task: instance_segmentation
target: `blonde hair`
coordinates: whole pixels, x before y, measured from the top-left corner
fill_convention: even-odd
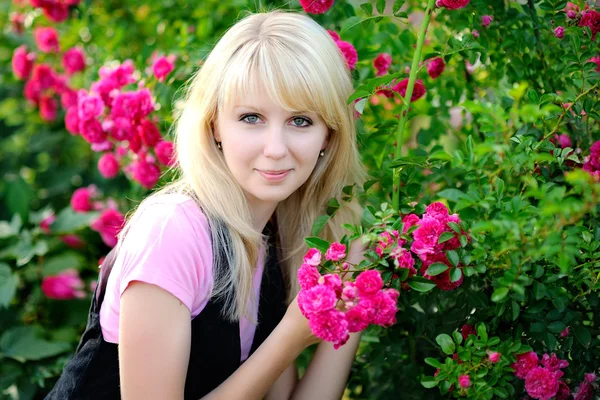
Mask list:
[[[312,224],[318,216],[325,213],[328,199],[341,196],[343,186],[362,182],[365,173],[357,150],[353,106],[345,103],[353,91],[350,73],[341,53],[327,31],[306,15],[291,12],[272,11],[248,15],[239,21],[224,34],[200,68],[189,81],[184,102],[176,117],[174,128],[179,178],[150,196],[171,192],[184,193],[195,199],[211,223],[213,243],[229,245],[225,252],[215,252],[215,257],[225,256],[229,269],[215,276],[213,296],[224,296],[226,305],[222,316],[231,321],[247,315],[248,303],[256,301],[253,294],[253,272],[258,258],[260,246],[266,244],[264,236],[253,228],[251,211],[243,191],[229,170],[214,140],[213,133],[219,111],[241,93],[251,93],[260,81],[272,100],[289,110],[313,111],[320,115],[329,128],[329,139],[325,153],[306,182],[285,200],[279,203],[275,211],[279,249],[279,259],[287,286],[288,304],[299,291],[296,275],[306,249],[303,239],[311,235]],[[357,203],[349,203],[341,207],[319,235],[330,241],[339,240],[343,234],[342,223],[359,223],[360,213]]]

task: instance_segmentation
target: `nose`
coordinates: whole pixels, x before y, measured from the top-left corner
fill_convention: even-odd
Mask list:
[[[263,156],[275,159],[280,159],[285,157],[288,151],[286,140],[285,127],[273,126],[267,133],[265,136],[265,141],[263,151]]]

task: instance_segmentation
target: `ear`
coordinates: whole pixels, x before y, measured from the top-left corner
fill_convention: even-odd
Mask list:
[[[329,139],[331,135],[331,130],[328,130],[328,133],[321,147],[321,150],[325,150],[327,147],[329,143]]]
[[[221,140],[218,128],[218,126],[216,123],[212,123],[211,125],[213,133],[214,140],[218,142],[222,141]]]

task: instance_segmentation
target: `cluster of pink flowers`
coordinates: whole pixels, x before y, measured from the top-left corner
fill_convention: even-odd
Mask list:
[[[590,150],[590,154],[587,159],[583,166],[583,170],[589,172],[596,180],[600,181],[600,141],[596,141],[591,147]]]
[[[61,300],[67,300],[77,298],[85,298],[85,293],[83,290],[84,284],[76,270],[70,269],[69,270],[65,270],[53,276],[48,276],[43,279],[41,286],[41,288],[45,296],[49,298]]]
[[[306,253],[303,264],[298,272],[298,278],[301,288],[298,298],[299,307],[302,313],[309,321],[309,325],[314,334],[321,339],[334,343],[336,349],[345,344],[349,337],[349,333],[362,331],[370,324],[376,324],[387,327],[396,323],[397,301],[400,293],[394,289],[383,289],[383,281],[379,272],[375,270],[369,270],[361,272],[354,281],[347,281],[343,282],[339,275],[330,273],[322,276],[317,268],[321,263],[322,255],[319,250],[312,248]],[[346,246],[339,243],[333,243],[325,254],[325,259],[341,264],[340,269],[347,269],[347,264],[342,262],[346,255]],[[339,301],[343,302],[345,311],[336,309]]]
[[[596,35],[600,30],[600,12],[593,9],[589,9],[582,12],[581,17],[579,24],[580,28],[585,26],[589,27],[592,33],[592,40],[595,40]]]
[[[76,212],[83,213],[91,211],[101,211],[100,217],[90,224],[91,229],[99,233],[104,243],[110,247],[114,247],[117,243],[117,236],[125,223],[124,215],[118,211],[117,203],[113,199],[109,199],[105,202],[98,200],[99,194],[98,189],[93,185],[86,187],[77,189],[73,194],[71,200],[71,207]]]
[[[99,73],[100,79],[92,84],[89,92],[82,89],[77,94],[77,102],[66,111],[65,122],[68,131],[73,134],[79,134],[91,144],[93,150],[104,152],[98,162],[98,170],[107,179],[115,177],[124,165],[123,170],[146,189],[154,187],[161,175],[161,170],[157,162],[169,166],[173,165],[173,143],[164,140],[155,122],[149,118],[155,107],[150,89],[141,87],[136,90],[126,91],[125,87],[136,82],[135,71],[132,61],[128,60],[113,68],[101,67]],[[153,70],[157,80],[164,80],[173,67],[163,64],[171,62],[165,57],[157,57],[154,62]],[[154,155],[150,154],[153,149]]]
[[[436,6],[442,8],[446,8],[451,10],[463,8],[469,4],[470,0],[437,0],[436,2]]]
[[[567,385],[560,379],[563,375],[562,369],[566,368],[570,364],[565,360],[561,360],[553,353],[550,355],[544,354],[541,361],[541,366],[538,355],[531,350],[530,352],[517,355],[517,361],[510,366],[515,370],[515,375],[519,378],[525,380],[525,388],[529,396],[534,399],[545,400],[549,400],[554,397],[567,399],[570,395],[570,391]],[[556,396],[561,390],[561,396]],[[568,397],[560,397],[565,395]]]
[[[69,16],[69,8],[75,6],[79,4],[81,0],[30,0],[31,6],[42,9],[45,16],[51,21],[59,23],[65,21]]]
[[[333,6],[334,0],[299,0],[300,4],[305,12],[313,14],[323,14]]]
[[[18,79],[25,80],[24,95],[28,101],[38,107],[42,119],[50,122],[56,119],[59,105],[57,100],[58,96],[63,109],[67,109],[76,103],[76,91],[69,86],[69,78],[74,74],[85,69],[86,65],[84,51],[78,47],[74,47],[64,52],[62,56],[62,63],[65,73],[61,74],[49,64],[45,63],[35,64],[36,54],[28,49],[25,44],[15,49],[12,59],[12,68],[14,76]],[[41,52],[61,54],[57,31],[53,27],[35,28],[34,34],[36,45]]]
[[[352,44],[348,42],[341,40],[341,39],[338,33],[334,31],[328,30],[328,32],[338,47],[344,58],[350,70],[354,69],[358,60],[358,54],[356,50]]]
[[[378,90],[377,93],[383,95],[388,98],[393,98],[393,91],[399,94],[405,98],[409,80],[409,78],[406,78],[396,83],[393,82],[389,87],[383,87]],[[413,91],[410,102],[413,102],[418,100],[426,94],[426,89],[424,84],[422,80],[417,79],[414,84]]]

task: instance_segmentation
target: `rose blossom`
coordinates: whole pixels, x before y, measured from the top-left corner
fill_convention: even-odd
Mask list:
[[[323,14],[333,6],[334,0],[299,0],[300,4],[305,12],[313,14]]]
[[[470,334],[476,335],[476,331],[473,325],[465,324],[461,327],[461,333],[464,340],[467,340]]]
[[[577,12],[573,10],[568,10],[567,13],[567,17],[570,19],[575,19],[577,16]]]
[[[34,35],[35,41],[38,47],[42,52],[46,53],[59,52],[60,50],[58,39],[58,34],[56,30],[52,27],[39,27],[34,30]]]
[[[600,73],[600,56],[596,56],[598,57],[593,57],[588,60],[587,62],[592,62],[596,64],[597,66],[598,67],[594,70],[599,73]]]
[[[591,9],[584,12],[580,21],[579,26],[582,27],[586,26],[589,27],[592,33],[592,40],[595,40],[596,33],[600,32],[600,12],[595,10]]]
[[[154,62],[152,66],[152,70],[154,75],[159,82],[163,82],[169,74],[173,71],[174,67],[174,57],[172,56],[167,57],[163,56],[159,56]]]
[[[474,38],[479,38],[480,34],[479,33],[476,29],[474,29],[471,31],[471,35],[472,34]]]
[[[451,10],[458,9],[462,8],[469,4],[470,0],[439,0],[435,3],[440,7],[444,7]]]
[[[80,188],[75,190],[71,198],[70,204],[72,208],[75,212],[86,212],[92,210],[92,205],[90,199],[95,193],[95,190],[88,187]]]
[[[86,65],[85,62],[85,57],[83,52],[80,48],[74,47],[65,52],[62,59],[62,63],[68,75],[84,70]]]
[[[132,173],[133,178],[138,182],[144,187],[148,189],[153,188],[158,181],[160,177],[160,170],[156,164],[148,162],[144,160],[139,160],[134,162],[130,165]]]
[[[501,356],[501,354],[497,352],[491,352],[488,357],[490,362],[492,363],[496,363],[500,360]]]
[[[559,379],[562,375],[562,372],[553,372],[545,368],[536,366],[529,371],[525,379],[525,388],[529,396],[535,399],[544,400],[548,400],[555,396],[559,389]]]
[[[373,64],[375,68],[377,71],[377,76],[381,76],[386,74],[391,66],[392,62],[392,58],[390,54],[388,53],[380,53],[374,60]]]
[[[485,15],[481,17],[482,25],[484,27],[486,27],[490,25],[493,20],[493,16],[487,15]]]
[[[168,166],[172,166],[175,164],[173,143],[169,141],[161,141],[155,145],[155,149],[154,147],[156,157],[161,164]]]
[[[85,293],[82,289],[84,288],[84,282],[79,278],[78,271],[70,269],[61,272],[54,276],[48,276],[43,279],[41,286],[43,293],[49,298],[61,300],[67,300],[75,298],[81,298],[85,297]]]
[[[307,290],[317,285],[320,277],[321,277],[317,268],[314,266],[307,264],[302,264],[301,268],[298,271],[298,280],[300,285],[303,290]]]
[[[346,256],[346,246],[337,242],[333,242],[330,246],[326,253],[325,258],[328,260],[334,261],[338,261],[342,259]]]
[[[335,307],[337,299],[334,290],[330,287],[326,285],[316,285],[309,289],[300,291],[298,295],[298,303],[301,307],[305,316],[309,317],[313,314],[333,309]]]
[[[571,391],[567,384],[564,381],[560,380],[559,383],[559,388],[555,398],[555,400],[568,400],[572,399]]]
[[[426,89],[422,81],[423,80],[416,80],[410,102],[416,101],[422,97],[426,94]],[[405,77],[405,79],[401,81],[391,88],[392,90],[398,93],[403,97],[405,97],[409,79]]]
[[[558,27],[554,29],[554,33],[555,37],[559,39],[563,39],[564,38],[564,34],[565,30],[564,27],[560,26],[558,26]]]
[[[117,160],[114,155],[115,154],[110,153],[106,153],[99,158],[98,165],[98,169],[100,173],[103,177],[108,179],[113,178],[118,174],[119,170],[119,164]]]
[[[532,351],[516,355],[516,362],[511,365],[512,368],[515,369],[515,374],[518,378],[525,379],[532,368],[537,367],[539,362],[539,359],[536,353]]]
[[[322,277],[323,281],[323,284],[329,287],[334,290],[337,298],[341,297],[342,293],[342,281],[340,276],[336,274],[327,274]]]
[[[358,55],[356,50],[351,43],[344,41],[340,40],[335,42],[336,43],[343,56],[346,61],[347,65],[350,70],[354,69],[356,64],[358,60]]]
[[[321,253],[318,249],[314,248],[310,248],[307,252],[304,257],[304,263],[313,266],[318,266],[321,262]]]
[[[430,78],[435,79],[441,75],[445,68],[445,63],[442,57],[437,57],[430,60],[429,61],[427,65],[427,72],[430,77]]]
[[[368,270],[360,273],[356,279],[355,283],[360,295],[363,296],[369,296],[373,295],[383,288],[383,281],[380,272],[376,270]]]
[[[91,229],[97,231],[106,245],[113,248],[117,243],[117,236],[122,228],[125,221],[124,216],[117,210],[109,208],[103,211],[99,218],[90,225]]]
[[[35,54],[33,52],[29,53],[27,51],[27,46],[21,45],[14,50],[12,61],[12,67],[13,73],[17,79],[24,80],[28,78],[33,68],[35,58]]]
[[[78,236],[74,234],[68,234],[60,237],[61,241],[64,243],[69,247],[75,249],[79,249],[85,246],[85,242]]]
[[[309,326],[316,336],[324,340],[334,343],[334,348],[339,348],[341,344],[345,343],[348,338],[348,323],[343,312],[333,309],[329,309],[329,310],[317,313],[311,316],[309,320]]]
[[[461,388],[467,388],[471,386],[471,384],[470,377],[467,375],[460,375],[458,379],[458,383]]]
[[[543,366],[547,369],[552,372],[559,371],[557,370],[565,368],[570,364],[565,360],[561,360],[553,353],[549,356],[548,354],[544,354],[541,362]]]
[[[52,214],[40,221],[40,228],[44,233],[48,234],[51,232],[50,227],[55,220],[56,220],[56,215]]]
[[[50,96],[45,96],[45,95],[40,98],[40,115],[43,120],[49,122],[53,121],[56,119],[58,107],[58,103],[57,100]]]

